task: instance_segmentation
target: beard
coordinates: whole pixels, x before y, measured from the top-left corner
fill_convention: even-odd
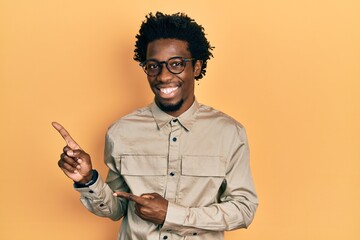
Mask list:
[[[180,101],[174,104],[164,104],[158,101],[156,101],[157,104],[160,109],[165,112],[174,112],[180,109],[184,102],[184,101],[182,98]]]

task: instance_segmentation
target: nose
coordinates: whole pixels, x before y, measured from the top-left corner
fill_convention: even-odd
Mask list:
[[[173,75],[168,69],[166,66],[166,65],[165,61],[161,66],[162,66],[160,70],[160,72],[157,76],[158,81],[165,82],[166,82],[172,79]]]

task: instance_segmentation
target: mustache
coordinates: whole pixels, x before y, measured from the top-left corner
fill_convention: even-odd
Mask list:
[[[176,79],[171,79],[165,82],[163,81],[155,80],[157,81],[153,84],[152,85],[156,87],[167,86],[169,84],[174,84],[174,82],[176,86],[180,86],[183,85],[184,81],[182,78],[177,75],[175,75]]]

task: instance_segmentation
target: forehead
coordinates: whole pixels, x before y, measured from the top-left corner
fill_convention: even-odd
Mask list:
[[[175,39],[159,39],[153,41],[148,44],[146,58],[149,59],[151,58],[156,59],[160,61],[164,61],[172,57],[177,56],[188,58],[192,56],[191,55],[188,49],[188,44],[186,41]]]

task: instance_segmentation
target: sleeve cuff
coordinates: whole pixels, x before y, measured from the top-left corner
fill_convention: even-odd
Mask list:
[[[187,207],[181,206],[175,203],[171,202],[169,202],[168,207],[167,214],[163,225],[161,229],[163,231],[167,232],[174,233],[181,236],[195,236],[204,232],[206,232],[206,230],[199,229],[188,225],[188,220],[190,212],[190,209]]]
[[[168,203],[168,208],[166,216],[162,229],[166,230],[167,229],[176,229],[181,228],[184,224],[186,217],[187,212],[187,208],[171,202]]]

